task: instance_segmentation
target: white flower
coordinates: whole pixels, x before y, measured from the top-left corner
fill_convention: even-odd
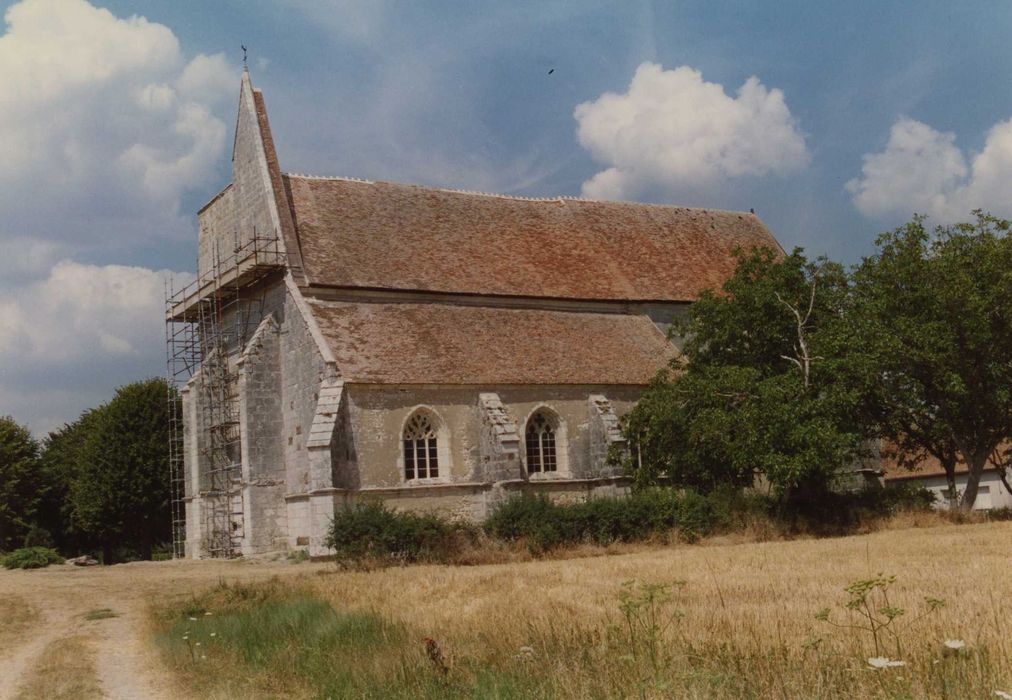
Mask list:
[[[204,616],[211,616],[212,614],[212,612],[208,611],[204,613]]]
[[[1005,700],[1012,700],[1012,694],[1004,691],[999,690],[995,690],[994,695]]]
[[[956,639],[948,639],[950,640],[945,640],[944,645],[947,649],[958,650],[964,648],[966,645],[965,641]]]
[[[188,635],[184,635],[182,638],[184,641],[189,639],[189,637]]]
[[[198,619],[195,617],[189,617],[187,618],[191,621],[195,621]]]
[[[216,636],[216,632],[211,632],[210,635],[210,637],[214,637]]]
[[[529,660],[534,658],[535,653],[533,648],[529,646],[521,646],[518,650],[518,654],[515,655],[515,658],[519,660]]]
[[[198,641],[199,642],[195,642],[195,646],[201,646],[201,643]]]
[[[868,664],[875,669],[882,669],[892,667],[906,666],[906,662],[898,660],[892,660],[886,657],[872,657],[867,659]]]

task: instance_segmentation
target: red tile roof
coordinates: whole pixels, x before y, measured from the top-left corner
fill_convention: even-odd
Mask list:
[[[543,384],[646,385],[677,353],[658,328],[645,316],[619,314],[483,307],[432,303],[380,303],[327,301],[307,297],[310,308],[333,353],[342,377],[351,382],[390,384]]]
[[[936,458],[930,456],[910,468],[903,467],[896,464],[895,460],[883,457],[882,464],[886,481],[896,481],[909,479],[935,477],[945,477],[944,469]],[[955,475],[968,474],[968,466],[962,462],[958,462],[955,468]],[[984,472],[994,471],[994,467],[989,465]]]
[[[757,246],[780,247],[761,221],[754,214],[631,203],[564,199],[543,200],[450,191],[411,185],[286,175],[284,181],[300,245],[305,272],[311,285],[597,300],[692,301],[705,288],[718,287],[734,272],[733,249]]]

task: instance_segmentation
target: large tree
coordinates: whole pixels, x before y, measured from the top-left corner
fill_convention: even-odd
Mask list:
[[[626,434],[634,447],[630,462],[639,478],[648,481],[663,474],[676,484],[708,490],[722,484],[749,485],[760,475],[783,497],[801,497],[826,488],[859,455],[861,440],[855,420],[855,394],[834,380],[833,362],[823,338],[842,315],[847,297],[847,277],[842,267],[824,260],[809,261],[798,249],[787,256],[764,248],[742,255],[735,273],[718,292],[704,292],[672,333],[686,338],[682,355],[652,385],[626,420]]]
[[[96,410],[77,453],[76,473],[70,492],[75,526],[101,544],[107,564],[111,560],[119,547],[131,548],[145,558],[150,558],[152,546],[171,538],[168,440],[169,420],[166,383],[159,378],[122,386],[110,402]]]
[[[35,516],[38,504],[38,489],[37,478],[39,447],[27,428],[18,424],[11,416],[1,416],[0,421],[0,551],[10,550],[21,546],[23,539]]]
[[[976,499],[980,477],[988,462],[1012,437],[1012,239],[1008,238],[1009,222],[977,211],[976,221],[928,230],[921,216],[878,239],[878,253],[864,260],[855,271],[851,309],[837,342],[850,348],[842,367],[850,383],[864,395],[863,412],[873,421],[886,446],[901,464],[913,464],[929,455],[937,459],[946,471],[951,496],[955,495],[955,468],[960,461],[968,467],[968,477],[960,506],[970,508]]]
[[[92,544],[76,525],[73,518],[73,502],[70,497],[72,487],[77,478],[82,450],[86,438],[94,428],[101,413],[101,409],[87,409],[77,420],[49,433],[42,443],[42,452],[39,465],[40,479],[39,506],[35,524],[49,532],[60,551],[78,553]]]

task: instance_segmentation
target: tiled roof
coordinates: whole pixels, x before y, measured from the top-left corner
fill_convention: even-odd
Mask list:
[[[484,307],[429,303],[377,303],[306,300],[336,360],[341,377],[350,382],[388,384],[536,384],[645,385],[677,352],[647,316],[616,314]]]
[[[733,249],[757,246],[780,247],[761,221],[753,214],[677,207],[571,199],[544,200],[452,191],[382,182],[286,175],[284,179],[300,245],[305,272],[311,285],[578,299],[692,301],[702,289],[720,286],[734,271]]]
[[[885,481],[893,481],[918,478],[945,476],[945,472],[939,461],[933,457],[928,457],[910,469],[898,466],[894,460],[888,459],[883,459],[882,464],[885,474]],[[958,462],[955,468],[956,475],[969,473],[966,463]],[[994,467],[988,466],[984,472],[993,471]]]

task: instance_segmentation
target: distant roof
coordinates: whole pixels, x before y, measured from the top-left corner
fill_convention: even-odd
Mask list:
[[[323,286],[595,300],[662,301],[693,301],[703,289],[719,287],[735,270],[734,248],[780,247],[755,214],[621,202],[606,202],[565,198],[535,199],[349,179],[285,175],[284,179],[308,283]]]
[[[894,481],[910,479],[945,476],[945,471],[938,459],[929,456],[909,469],[897,465],[894,460],[886,458],[882,461],[886,481]],[[955,475],[968,474],[968,467],[964,462],[958,462],[955,468]],[[989,465],[984,472],[994,471],[994,467]]]
[[[676,350],[647,316],[637,315],[501,308],[429,303],[392,303],[340,302],[306,298],[344,379],[352,382],[390,384],[534,384],[645,385],[675,356]]]

